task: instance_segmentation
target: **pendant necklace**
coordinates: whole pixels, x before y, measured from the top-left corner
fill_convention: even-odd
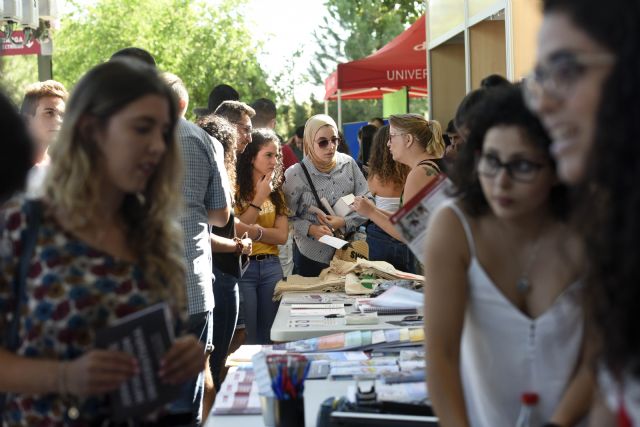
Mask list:
[[[539,236],[536,241],[531,251],[528,259],[522,274],[516,283],[516,289],[520,294],[524,294],[528,293],[531,288],[531,283],[529,279],[529,273],[532,266],[537,256],[542,239],[542,236]]]

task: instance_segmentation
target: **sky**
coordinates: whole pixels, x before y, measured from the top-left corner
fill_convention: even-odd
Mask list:
[[[256,38],[268,41],[265,45],[265,53],[259,59],[265,70],[272,76],[283,70],[287,60],[297,50],[302,48],[302,56],[296,63],[294,70],[294,78],[300,79],[307,75],[308,64],[313,60],[315,49],[315,42],[313,36],[313,30],[321,25],[322,19],[327,13],[324,4],[324,0],[250,0],[246,8],[246,20],[254,24],[248,26]],[[308,100],[312,92],[317,99],[322,99],[324,95],[324,87],[307,84],[296,84],[294,95],[297,102]]]

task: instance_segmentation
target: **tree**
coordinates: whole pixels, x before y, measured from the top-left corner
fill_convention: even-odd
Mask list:
[[[54,61],[55,77],[70,88],[91,67],[106,60],[116,51],[124,47],[133,46],[144,48],[153,54],[160,69],[172,72],[181,77],[189,90],[191,107],[206,106],[209,91],[217,84],[226,83],[236,88],[243,99],[255,99],[259,97],[275,98],[275,92],[267,85],[267,75],[258,62],[257,55],[261,47],[253,41],[240,10],[246,5],[246,0],[223,0],[213,5],[205,0],[99,0],[92,6],[86,7],[72,1],[73,11],[61,20],[61,29],[54,35],[56,46]]]
[[[314,63],[310,64],[309,72],[315,84],[323,84],[327,76],[336,69],[338,63],[350,61],[368,56],[385,45],[407,28],[424,13],[424,1],[402,0],[326,0],[325,4],[328,10],[329,16],[324,18],[324,22],[313,35],[320,49]],[[364,120],[382,115],[382,102],[376,100],[372,101],[350,101],[343,112],[343,122]],[[423,109],[427,106],[424,100],[411,101],[412,108]]]

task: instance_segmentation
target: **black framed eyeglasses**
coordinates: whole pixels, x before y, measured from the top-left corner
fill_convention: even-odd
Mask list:
[[[590,53],[579,53],[567,51],[562,51],[553,55],[546,64],[538,64],[533,71],[523,79],[522,89],[525,101],[529,108],[535,108],[538,104],[544,93],[557,100],[567,99],[571,94],[574,86],[586,73],[588,69],[597,67],[608,66],[615,62],[615,56],[606,52]]]
[[[495,178],[503,167],[511,179],[515,181],[526,183],[532,182],[538,174],[539,170],[546,166],[545,164],[525,159],[515,159],[507,162],[503,162],[496,156],[492,154],[482,154],[479,158],[477,164],[477,171],[479,175],[491,178]]]
[[[323,138],[316,141],[316,142],[320,148],[324,149],[328,147],[329,143],[333,144],[333,145],[337,146],[341,143],[341,138],[337,137],[332,137],[331,139],[327,139]]]

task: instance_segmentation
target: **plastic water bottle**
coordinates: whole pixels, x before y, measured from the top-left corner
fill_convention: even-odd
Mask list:
[[[360,226],[353,236],[353,241],[362,240],[362,241],[366,241],[366,237],[367,237],[366,233],[366,229],[365,226]]]
[[[539,401],[539,397],[537,393],[531,392],[526,392],[521,395],[521,402],[522,406],[516,423],[516,427],[537,427],[539,424],[535,416],[535,409]]]

